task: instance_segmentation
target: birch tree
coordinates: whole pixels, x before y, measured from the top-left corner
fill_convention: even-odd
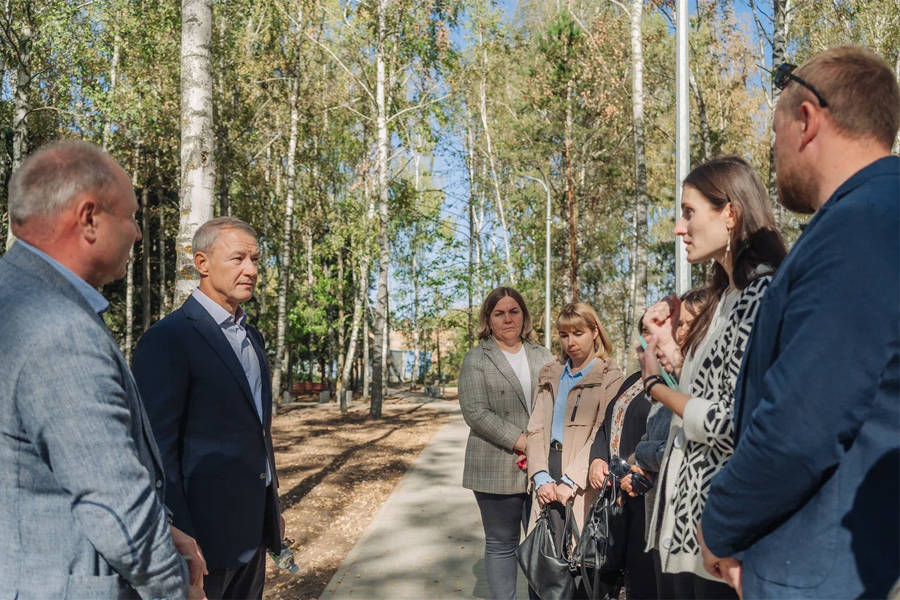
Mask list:
[[[197,228],[212,217],[216,176],[215,146],[212,102],[213,84],[210,53],[213,21],[211,0],[182,0],[181,97],[181,177],[179,197],[179,227],[176,242],[176,262],[174,304],[180,307],[200,281],[194,265],[192,242]]]

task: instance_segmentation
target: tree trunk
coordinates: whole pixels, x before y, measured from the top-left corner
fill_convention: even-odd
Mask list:
[[[152,316],[151,315],[151,273],[150,226],[149,203],[149,185],[145,184],[142,189],[141,196],[142,230],[141,252],[142,266],[142,332],[146,331],[150,328]]]
[[[16,78],[14,97],[12,134],[13,132],[13,149],[11,169],[11,173],[15,173],[27,154],[27,124],[26,120],[30,109],[29,98],[32,79],[31,64],[31,44],[33,33],[29,25],[24,25],[19,32],[19,42],[17,51]],[[12,231],[12,220],[10,220],[7,232],[6,249],[10,249],[16,238]]]
[[[267,146],[264,173],[265,187],[266,191],[263,200],[263,228],[262,237],[260,245],[260,259],[258,265],[258,275],[257,290],[256,294],[258,302],[258,319],[262,319],[266,312],[266,281],[267,271],[265,259],[266,259],[266,249],[268,246],[269,235],[268,210],[270,202],[274,200],[270,194],[271,150],[271,146]]]
[[[643,71],[644,67],[642,33],[643,0],[633,0],[631,20],[632,72],[633,132],[634,148],[635,186],[634,227],[635,231],[634,250],[634,289],[632,297],[632,316],[631,323],[637,324],[645,311],[648,281],[647,270],[648,210],[647,177],[647,169],[645,153],[645,133],[643,87]],[[632,342],[629,346],[634,347],[637,342],[636,328],[632,326],[629,332]]]
[[[791,0],[773,0],[773,16],[772,57],[772,72],[784,61],[790,24],[790,14],[793,9]],[[779,228],[783,230],[784,224],[784,209],[778,201],[777,182],[775,170],[774,141],[774,135],[770,133],[771,141],[769,151],[769,174],[768,189],[770,198]],[[780,89],[770,84],[772,114],[774,119],[774,109],[780,96]]]
[[[363,380],[362,400],[365,404],[370,398],[371,376],[370,357],[369,320],[369,309],[368,294],[365,292],[363,303],[363,374],[362,378]],[[364,285],[367,286],[369,276],[366,268],[364,275]]]
[[[337,254],[337,260],[338,278],[337,282],[338,310],[337,335],[336,353],[337,355],[337,373],[335,377],[335,388],[339,399],[343,390],[343,375],[345,362],[344,349],[346,341],[345,327],[344,294],[345,287],[344,282],[344,276],[343,247],[339,247]]]
[[[349,387],[352,368],[355,361],[357,339],[359,335],[360,323],[362,318],[364,299],[367,289],[367,279],[365,275],[367,267],[361,263],[359,278],[357,282],[357,292],[354,297],[353,314],[348,347],[341,374],[341,391],[348,391],[352,388]],[[348,410],[345,394],[339,394],[340,406],[342,414],[346,414]]]
[[[165,218],[166,208],[163,193],[163,176],[160,166],[159,154],[155,158],[157,196],[159,205],[159,229],[157,238],[159,255],[159,308],[158,317],[160,321],[166,316],[169,306],[169,300],[167,283],[166,254],[166,222]]]
[[[389,224],[388,211],[389,205],[388,175],[389,147],[390,140],[387,128],[386,86],[387,82],[386,67],[386,18],[387,0],[378,0],[377,9],[376,88],[377,132],[378,204],[379,226],[379,276],[375,315],[375,328],[373,378],[374,385],[371,398],[370,415],[374,418],[381,418],[387,378],[387,356],[384,350],[386,342],[388,299],[388,275],[390,259]]]
[[[467,283],[468,308],[467,315],[467,342],[469,350],[474,346],[474,297],[475,238],[476,234],[475,220],[476,214],[476,193],[474,177],[474,148],[471,121],[467,114],[467,130],[466,163],[469,180],[469,192],[468,213],[469,229],[468,250]],[[418,365],[418,352],[416,359]],[[417,376],[418,372],[413,373]]]
[[[482,76],[480,92],[480,113],[485,137],[487,154],[495,200],[499,212],[504,242],[505,260],[508,280],[512,286],[516,284],[516,279],[511,260],[510,249],[506,219],[492,148],[492,143],[488,121],[486,103],[486,78]],[[484,68],[487,69],[487,52],[483,49],[484,63]]]
[[[892,151],[894,155],[900,155],[900,132],[898,132]],[[900,79],[900,54],[898,54],[895,67],[895,73],[899,81]]]
[[[689,79],[689,84],[697,100],[697,107],[700,126],[700,135],[703,146],[703,152],[702,163],[711,159],[713,154],[712,141],[712,136],[708,118],[708,113],[705,98],[692,70],[691,69]]]
[[[290,276],[291,244],[293,225],[294,196],[296,181],[296,170],[295,165],[299,123],[298,97],[299,91],[299,82],[296,74],[291,81],[290,104],[291,119],[287,166],[286,196],[282,238],[277,306],[276,349],[272,388],[273,392],[274,412],[282,392],[282,378],[286,367],[285,348],[287,298]]]
[[[113,55],[111,59],[110,70],[109,99],[109,104],[113,105],[115,101],[115,95],[117,84],[117,74],[120,57],[121,38],[118,32],[114,34]],[[104,124],[102,134],[102,147],[105,151],[109,151],[109,143],[111,131],[112,120],[108,114],[104,116]]]
[[[159,259],[159,320],[162,320],[166,315],[168,311],[169,303],[168,291],[166,277],[166,262],[165,207],[160,205],[159,220],[159,233],[158,237]]]
[[[177,307],[185,301],[199,282],[199,277],[193,264],[192,238],[198,227],[212,217],[216,171],[212,97],[212,86],[210,50],[212,27],[212,0],[182,0],[181,97],[181,167],[179,227],[176,245],[176,264],[174,302]]]
[[[133,309],[134,301],[134,245],[129,251],[129,258],[127,266],[126,281],[125,316],[124,322],[125,334],[123,346],[122,350],[127,363],[130,364],[133,345],[133,323],[134,313]]]
[[[571,298],[573,302],[578,300],[578,273],[577,250],[577,221],[578,217],[574,194],[574,182],[572,174],[571,155],[571,131],[573,119],[572,111],[573,97],[573,83],[570,79],[567,83],[567,89],[564,150],[565,154],[569,229],[571,293]]]

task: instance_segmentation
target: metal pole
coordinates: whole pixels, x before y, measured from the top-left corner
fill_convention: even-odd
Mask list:
[[[550,290],[551,272],[551,222],[552,218],[551,211],[551,195],[548,187],[542,180],[541,182],[545,189],[547,198],[546,209],[545,260],[545,347],[549,350],[551,346],[551,335],[550,331],[551,313],[551,294]]]
[[[550,275],[551,263],[551,231],[552,213],[551,211],[552,203],[550,190],[547,184],[541,179],[523,174],[519,174],[523,177],[534,181],[540,184],[545,189],[546,195],[546,221],[545,244],[545,321],[544,325],[545,333],[545,347],[550,350],[551,344],[550,328],[551,318],[551,302],[550,283],[551,279]]]
[[[689,31],[688,0],[676,0],[676,170],[676,221],[681,215],[682,183],[689,173],[690,167],[689,95],[689,56],[688,35]],[[691,288],[690,266],[687,261],[684,243],[676,236],[675,243],[675,251],[676,263],[675,268],[676,292],[679,296]]]

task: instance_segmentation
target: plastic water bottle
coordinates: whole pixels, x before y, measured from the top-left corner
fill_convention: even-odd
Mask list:
[[[286,571],[291,574],[297,574],[299,571],[299,567],[295,564],[293,552],[287,544],[282,546],[281,554],[276,554],[272,551],[270,555],[278,567],[282,570]]]

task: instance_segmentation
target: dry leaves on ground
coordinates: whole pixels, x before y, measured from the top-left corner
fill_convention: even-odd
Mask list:
[[[271,560],[267,561],[266,598],[292,600],[318,598],[331,578],[412,462],[446,420],[448,415],[418,404],[388,399],[383,408],[383,420],[368,419],[368,407],[356,404],[343,418],[336,404],[287,407],[274,421],[272,433],[280,482],[281,506],[286,523],[286,536],[296,541],[292,547],[300,572],[294,576],[281,573]]]

